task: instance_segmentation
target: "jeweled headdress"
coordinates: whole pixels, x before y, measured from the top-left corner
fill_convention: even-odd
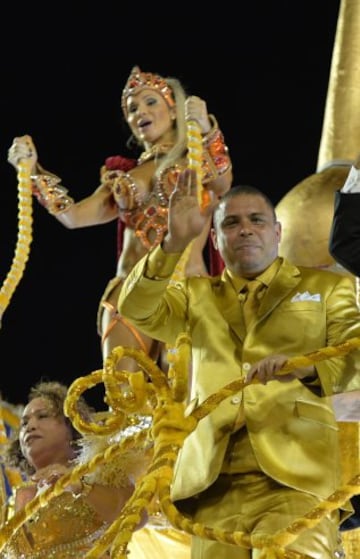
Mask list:
[[[142,88],[153,89],[163,96],[170,108],[175,104],[172,88],[171,88],[163,77],[157,74],[142,72],[138,66],[134,66],[132,70],[122,93],[121,103],[124,114],[127,118],[127,112],[126,101],[128,96],[136,94],[138,90]]]

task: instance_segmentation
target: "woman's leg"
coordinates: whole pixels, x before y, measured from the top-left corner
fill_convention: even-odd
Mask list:
[[[109,283],[105,291],[100,303],[98,315],[98,331],[102,338],[102,353],[104,362],[114,348],[119,346],[126,347],[130,347],[142,351],[156,361],[160,353],[160,344],[152,339],[141,333],[125,319],[118,314],[117,309],[117,302],[122,286],[122,282],[121,278],[114,278]],[[124,357],[118,364],[118,369],[134,372],[139,370],[139,366],[133,358],[129,357]]]

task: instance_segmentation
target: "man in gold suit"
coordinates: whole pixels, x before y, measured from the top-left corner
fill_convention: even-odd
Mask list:
[[[189,331],[192,341],[192,376],[187,414],[213,394],[236,379],[245,378],[245,389],[228,397],[197,424],[196,428],[186,439],[177,460],[172,488],[172,497],[179,508],[196,522],[215,528],[252,534],[252,542],[263,542],[309,512],[338,488],[341,479],[337,425],[330,398],[332,394],[359,389],[360,356],[358,350],[285,373],[280,370],[291,357],[304,355],[360,335],[360,320],[353,281],[348,277],[327,271],[298,267],[277,255],[282,230],[271,202],[265,194],[251,186],[234,187],[217,203],[211,199],[206,206],[199,206],[195,172],[187,170],[180,176],[170,204],[168,232],[163,242],[136,265],[125,284],[118,305],[120,313],[149,335],[173,345],[181,332]],[[214,209],[213,243],[225,262],[224,272],[218,277],[194,277],[178,282],[171,281],[171,276],[184,250],[201,231]],[[339,523],[353,509],[347,504],[325,516],[315,527],[302,531],[286,548],[290,558],[303,554],[314,559],[328,559],[341,556]],[[192,543],[192,557],[198,559],[262,559],[265,545],[259,543],[250,549],[194,536]],[[255,295],[251,296],[249,281],[257,279]]]

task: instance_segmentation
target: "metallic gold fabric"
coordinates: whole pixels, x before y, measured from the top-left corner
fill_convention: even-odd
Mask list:
[[[190,406],[196,407],[224,386],[238,378],[242,369],[246,373],[250,364],[267,356],[270,348],[281,348],[284,354],[294,355],[308,353],[325,345],[335,345],[359,332],[360,326],[353,285],[350,279],[334,274],[319,274],[309,269],[300,269],[284,261],[261,301],[258,314],[247,335],[239,316],[238,294],[226,272],[219,278],[189,278],[185,283],[170,287],[167,280],[148,281],[153,268],[162,279],[172,257],[165,255],[159,246],[134,267],[123,287],[119,300],[119,311],[146,333],[152,332],[155,338],[174,346],[176,333],[185,331],[189,323],[192,327],[192,373],[196,381],[196,387],[189,396]],[[269,476],[284,484],[326,498],[338,487],[339,481],[335,458],[337,451],[337,429],[330,402],[325,398],[320,399],[298,381],[289,383],[251,384],[244,391],[244,407],[248,430],[257,459]],[[173,500],[185,499],[202,491],[213,483],[221,469],[229,438],[238,413],[240,400],[236,397],[224,399],[218,407],[200,421],[194,431],[186,438],[178,456],[171,493]],[[319,362],[317,368],[325,394],[359,389],[358,370],[360,363],[354,354],[349,354],[345,360],[328,360],[326,364]],[[327,303],[314,305],[314,300],[301,300],[298,294],[315,293],[319,300]],[[281,415],[272,413],[274,400],[282,411]],[[313,433],[319,429],[324,429],[324,433]],[[176,313],[168,311],[174,306]],[[290,436],[293,445],[287,444]],[[146,277],[141,274],[146,267]]]
[[[85,556],[86,552],[91,549],[106,526],[91,507],[81,497],[75,500],[70,493],[65,492],[51,501],[48,506],[44,507],[19,529],[9,541],[0,555],[1,559],[52,559],[79,559]]]
[[[245,295],[245,299],[242,304],[242,309],[244,320],[247,330],[254,319],[256,315],[259,305],[259,301],[257,297],[258,291],[262,288],[262,283],[257,280],[253,280],[246,283]]]
[[[345,482],[351,479],[352,477],[360,472],[360,431],[358,422],[340,422],[339,424],[341,437],[340,438],[342,461],[342,470],[343,481]],[[360,528],[359,528],[342,533],[342,536],[346,559],[359,559],[360,541]]]
[[[194,521],[232,532],[236,530],[242,532],[251,533],[255,541],[265,534],[281,532],[285,526],[290,525],[295,519],[300,518],[313,508],[319,504],[319,500],[313,495],[298,492],[291,488],[279,485],[258,470],[250,473],[237,476],[222,476],[210,487],[206,490],[199,501],[195,501],[193,517]],[[317,528],[316,537],[312,531],[305,531],[301,534],[286,549],[296,551],[307,557],[315,559],[333,559],[341,556],[342,547],[337,534],[338,511],[334,511],[331,515],[331,522],[328,517],[322,520]],[[192,559],[258,559],[260,555],[260,549],[251,551],[239,546],[225,545],[218,542],[194,537]],[[267,553],[266,558],[275,558],[275,554]],[[270,515],[264,514],[264,510],[273,511]]]
[[[145,526],[144,528],[134,533],[128,549],[130,550],[129,559],[190,559],[190,545],[191,537],[187,534],[171,528],[161,529],[154,529]]]

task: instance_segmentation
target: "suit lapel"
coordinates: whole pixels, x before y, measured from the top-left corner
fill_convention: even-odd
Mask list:
[[[281,303],[298,284],[301,280],[300,272],[297,267],[284,260],[276,276],[268,288],[267,288],[259,306],[258,317],[253,323],[252,327],[271,313],[274,308]],[[217,305],[220,312],[238,337],[243,341],[246,335],[246,331],[242,316],[240,302],[238,296],[234,287],[225,271],[221,275],[221,280],[217,279],[213,289]]]
[[[298,284],[301,280],[300,272],[297,267],[285,260],[282,264],[278,272],[268,288],[266,290],[259,307],[257,323],[258,322],[270,314],[274,308],[279,305]]]

